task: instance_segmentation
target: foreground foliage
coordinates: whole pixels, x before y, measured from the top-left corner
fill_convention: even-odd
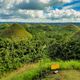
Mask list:
[[[15,74],[15,72],[11,73],[15,75],[8,75],[0,80],[42,80],[42,78],[43,78],[47,75],[53,70],[51,70],[51,66],[52,64],[56,64],[56,63],[60,65],[60,71],[64,71],[63,70],[67,71],[68,69],[68,71],[71,70],[78,70],[79,72],[80,68],[80,64],[79,61],[73,61],[75,60],[67,61],[61,61],[63,60],[57,61],[52,61],[48,59],[45,59],[41,60],[37,63],[31,64],[27,64],[25,68],[27,69],[23,69],[26,71],[19,73],[16,72]],[[28,68],[28,65],[32,65],[30,66]],[[59,76],[58,77],[59,79]]]
[[[0,35],[1,39],[0,37],[0,76],[7,72],[12,71],[16,69],[22,65],[22,64],[36,62],[39,60],[43,59],[44,58],[50,58],[52,60],[58,60],[60,59],[65,61],[66,60],[80,60],[80,38],[79,34],[80,32],[79,27],[75,28],[73,28],[77,26],[70,25],[71,26],[69,30],[69,25],[68,28],[67,30],[65,27],[61,27],[53,25],[45,24],[15,24],[15,28],[23,30],[24,29],[29,32],[32,36],[32,38],[28,40],[23,40],[19,38],[20,41],[15,41],[10,38],[5,32],[5,30],[9,30],[8,29],[12,30],[13,28],[10,27],[14,24],[3,24],[5,25],[0,25],[1,26],[0,33],[3,33],[7,35],[7,36],[4,36]],[[74,67],[77,69],[80,69],[78,64],[76,62],[76,65],[72,67],[72,69]],[[65,69],[69,67],[70,67],[71,69],[71,67],[66,65],[70,64],[67,62],[65,67],[62,67]],[[23,36],[25,39],[26,34]],[[21,28],[21,27],[23,27],[25,28]],[[18,26],[18,28],[16,27]],[[20,28],[19,28],[19,25],[20,27]],[[25,32],[24,30],[23,32]],[[63,63],[64,65],[64,62]]]

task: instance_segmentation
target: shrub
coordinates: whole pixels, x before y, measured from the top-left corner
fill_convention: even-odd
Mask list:
[[[30,62],[34,62],[39,60],[44,57],[45,57],[45,53],[43,56],[43,54],[45,51],[46,50],[42,47],[45,45],[40,42],[42,41],[36,41],[32,40],[34,41],[28,41],[30,42],[26,41],[14,42],[9,39],[0,39],[0,73],[3,74],[1,73],[16,69],[21,66],[21,64],[27,63]]]
[[[72,40],[66,43],[56,42],[49,46],[49,49],[48,47],[49,50],[48,49],[49,54],[50,58],[52,59],[56,59],[69,60],[74,59],[75,60],[79,60],[80,58],[80,41],[75,39],[72,39]]]

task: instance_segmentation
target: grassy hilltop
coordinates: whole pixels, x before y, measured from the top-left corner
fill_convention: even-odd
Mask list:
[[[19,24],[14,24],[10,25],[11,26],[7,25],[8,26],[9,26],[7,29],[3,30],[3,32],[1,34],[2,37],[5,38],[9,38],[15,41],[18,41],[27,39],[27,40],[32,38],[32,35],[27,31],[26,31],[24,27]]]

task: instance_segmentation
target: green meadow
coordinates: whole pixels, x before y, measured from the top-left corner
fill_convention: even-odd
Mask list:
[[[69,24],[61,26],[52,24],[21,24],[15,23],[17,24],[0,24],[0,80],[80,80],[80,43],[80,26],[78,26],[73,24]],[[59,73],[55,74],[53,74],[53,70],[51,70],[51,65],[53,65],[54,64],[59,64],[60,68],[59,69]]]

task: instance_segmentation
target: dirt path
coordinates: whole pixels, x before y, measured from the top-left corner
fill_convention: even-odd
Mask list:
[[[67,70],[63,71],[59,72],[61,73],[55,74],[50,74],[43,79],[41,80],[80,80],[80,71],[74,70]]]
[[[78,70],[62,70],[61,72],[60,70],[58,74],[53,74],[52,72],[48,74],[45,78],[41,79],[42,80],[80,80],[80,71]],[[8,73],[1,79],[0,80],[10,80],[18,75],[22,74],[31,70],[38,68],[39,64],[40,63],[36,63],[32,64],[27,64],[16,70],[10,73]],[[20,78],[17,80],[22,80]]]
[[[26,71],[28,71],[37,67],[38,64],[36,63],[34,64],[27,64],[20,68],[10,73],[7,73],[4,77],[3,76],[0,80],[9,80],[17,75],[21,74]]]

